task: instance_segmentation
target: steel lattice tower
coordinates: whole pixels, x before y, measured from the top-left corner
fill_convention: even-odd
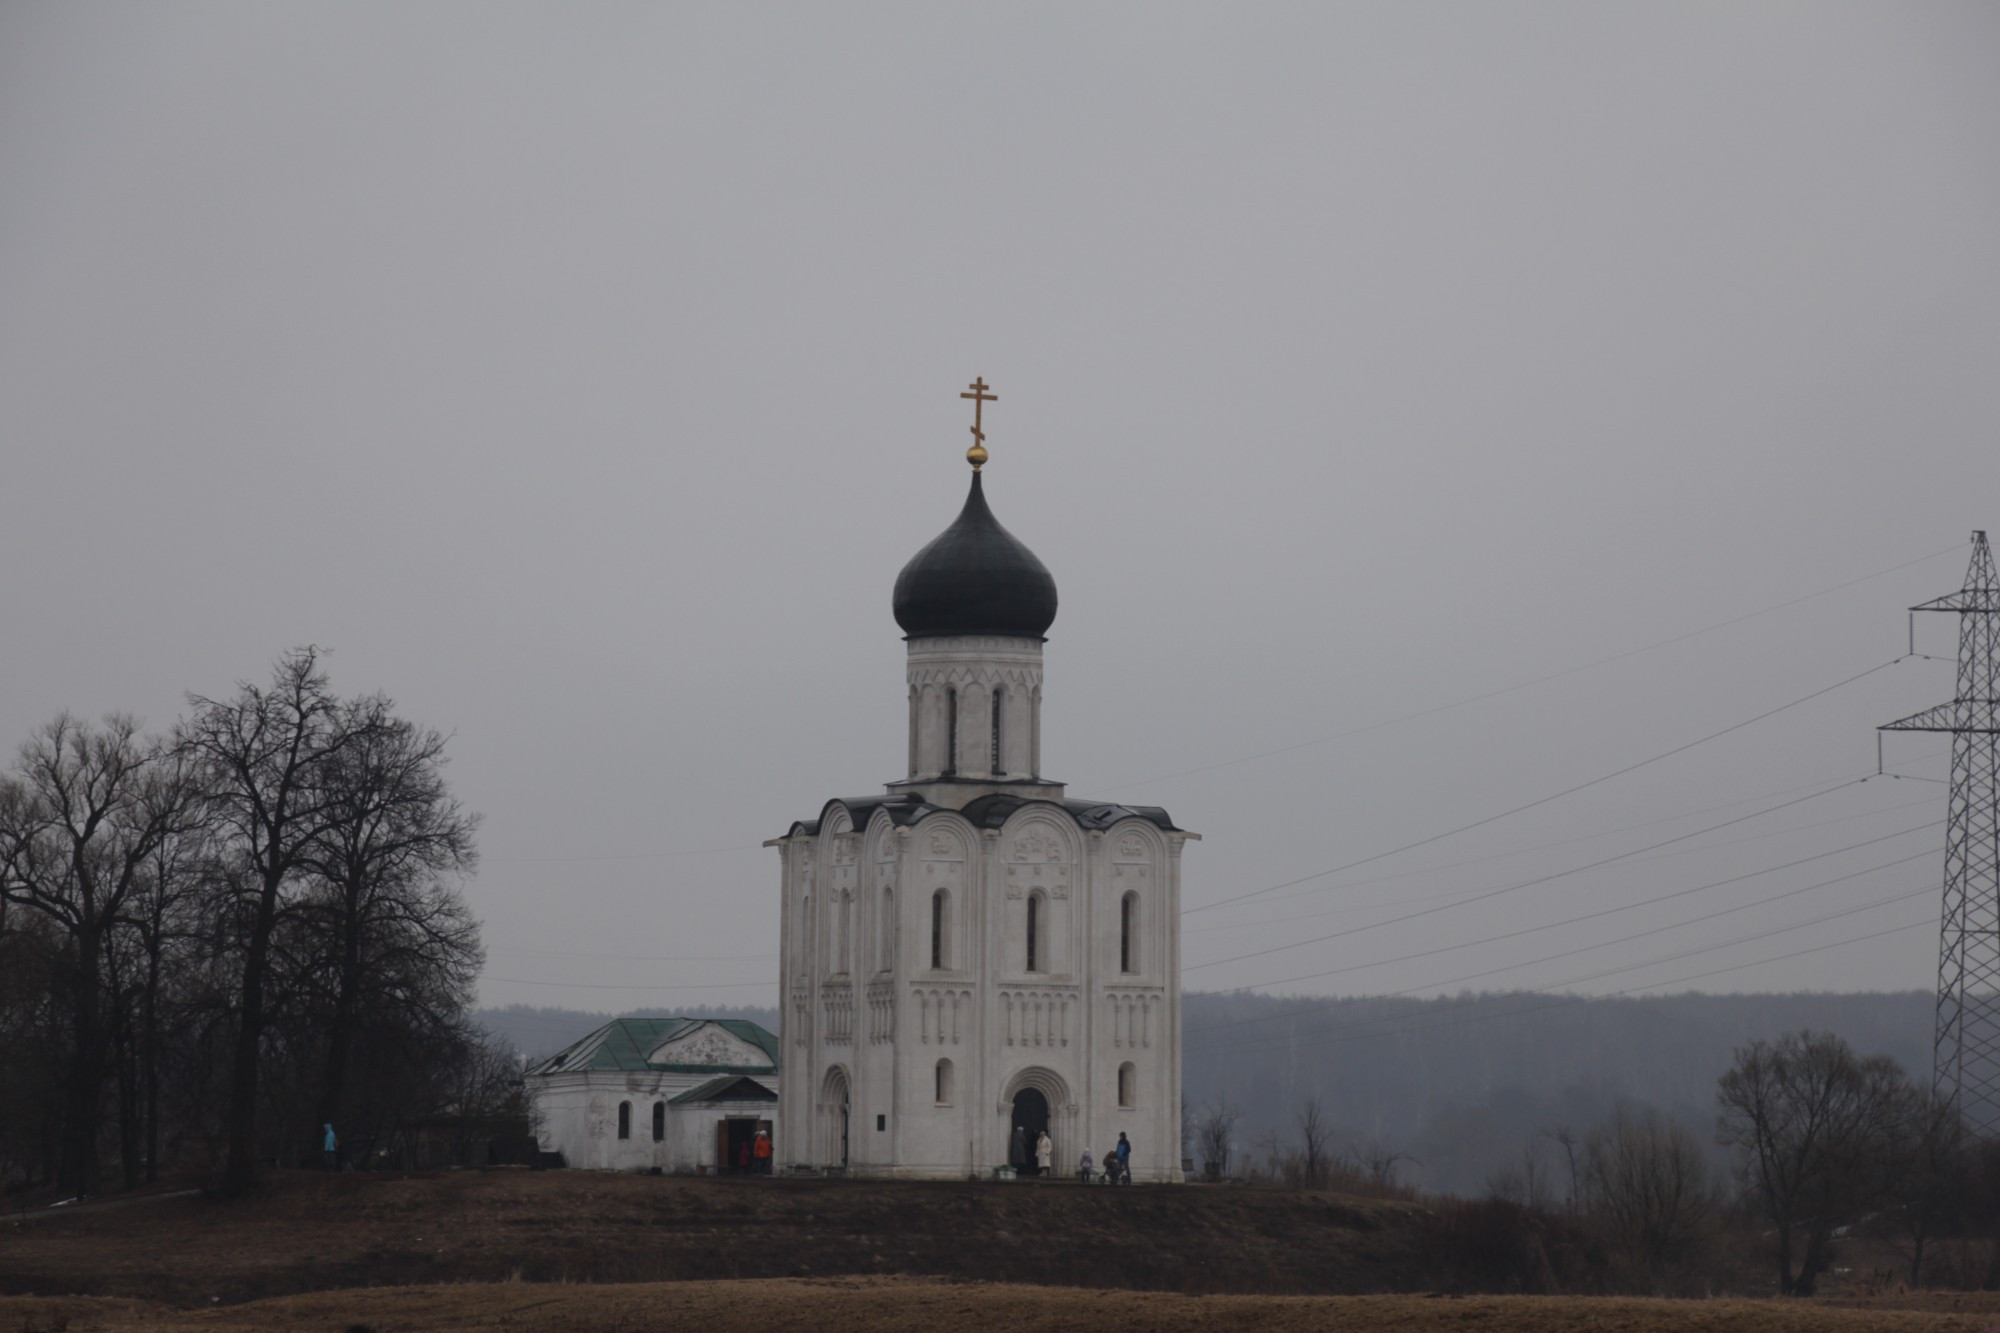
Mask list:
[[[1953,736],[1934,1038],[1934,1091],[1955,1104],[1967,1129],[1984,1138],[2000,1132],[2000,707],[2000,584],[1984,530],[1973,533],[1973,553],[1962,590],[1910,609],[1959,613],[1960,625],[1956,697],[1950,702],[1889,724],[1881,730],[1944,732]]]

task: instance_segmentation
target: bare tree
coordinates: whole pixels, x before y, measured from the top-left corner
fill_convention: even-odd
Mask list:
[[[1295,1115],[1295,1124],[1299,1137],[1297,1160],[1298,1183],[1309,1190],[1326,1188],[1332,1162],[1331,1142],[1332,1130],[1326,1119],[1321,1101],[1316,1093],[1307,1097]]]
[[[179,942],[198,934],[190,909],[208,882],[214,846],[207,826],[196,819],[184,819],[155,845],[142,892],[123,918],[141,959],[137,987],[137,1011],[131,1018],[135,1035],[138,1091],[143,1127],[144,1178],[149,1182],[156,1180],[161,1153],[162,1087],[166,1045],[162,1013],[170,950]],[[177,768],[180,784],[192,788],[188,754],[176,748],[168,759]]]
[[[351,1053],[363,1007],[398,1007],[433,1030],[444,1031],[468,999],[481,962],[477,928],[452,883],[476,867],[475,833],[479,818],[464,811],[450,793],[443,776],[445,737],[389,715],[389,702],[378,697],[341,705],[342,728],[355,739],[327,765],[328,813],[304,858],[321,881],[308,900],[308,914],[325,946],[324,973],[330,1008],[324,1074],[318,1104],[319,1119],[329,1123],[344,1116]]]
[[[1356,1159],[1362,1173],[1374,1189],[1385,1194],[1395,1193],[1403,1188],[1399,1182],[1400,1166],[1405,1163],[1420,1167],[1423,1163],[1409,1154],[1377,1143],[1362,1150]]]
[[[1532,1209],[1546,1209],[1549,1204],[1549,1188],[1534,1140],[1522,1145],[1519,1161],[1496,1169],[1488,1175],[1486,1186],[1488,1197]]]
[[[1775,1228],[1779,1287],[1782,1294],[1811,1295],[1827,1260],[1833,1229],[1876,1205],[1890,1189],[1898,1148],[1917,1112],[1917,1102],[1897,1064],[1886,1057],[1859,1058],[1843,1040],[1831,1034],[1804,1031],[1769,1042],[1759,1040],[1736,1049],[1734,1065],[1718,1081],[1719,1140],[1737,1148],[1745,1190]]]
[[[230,855],[246,869],[239,998],[229,1094],[225,1190],[239,1193],[255,1181],[258,1158],[258,1090],[272,944],[281,912],[300,885],[306,861],[345,810],[333,770],[342,757],[385,723],[386,709],[344,709],[331,690],[316,648],[309,646],[286,653],[277,664],[269,688],[242,682],[226,701],[190,696],[193,712],[179,730],[180,743],[202,768],[210,816]]]
[[[1651,1110],[1618,1109],[1610,1120],[1589,1133],[1583,1145],[1583,1185],[1591,1209],[1656,1279],[1671,1266],[1693,1255],[1719,1202],[1703,1147],[1688,1130]]]
[[[1920,1284],[1927,1245],[1941,1230],[1959,1221],[1967,1199],[1972,1151],[1955,1102],[1932,1094],[1916,1094],[1917,1101],[1892,1182],[1896,1239],[1883,1238],[1909,1260],[1909,1285],[1914,1288]]]
[[[1204,1163],[1204,1171],[1209,1179],[1219,1179],[1228,1172],[1231,1136],[1243,1113],[1224,1098],[1213,1102],[1200,1114],[1196,1127],[1196,1138]]]
[[[1565,1200],[1566,1209],[1573,1214],[1578,1208],[1580,1182],[1578,1156],[1579,1139],[1574,1129],[1566,1124],[1558,1124],[1541,1131],[1541,1136],[1554,1142],[1563,1155],[1567,1171],[1568,1191]]]
[[[66,936],[72,951],[67,999],[71,1026],[71,1047],[63,1094],[63,1126],[57,1181],[66,1189],[87,1195],[99,1189],[98,1137],[115,1013],[106,1014],[106,973],[120,916],[141,890],[145,872],[158,845],[185,817],[188,793],[160,745],[141,737],[136,719],[113,714],[97,729],[62,714],[23,746],[15,773],[0,781],[0,891],[15,903],[50,919]]]

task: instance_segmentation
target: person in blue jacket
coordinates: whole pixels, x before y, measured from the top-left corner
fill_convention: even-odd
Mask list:
[[[325,1168],[329,1171],[338,1171],[337,1139],[333,1127],[328,1123],[323,1125],[324,1131],[324,1156]]]
[[[1131,1146],[1125,1132],[1120,1132],[1118,1142],[1115,1150],[1119,1161],[1120,1175],[1125,1183],[1130,1184],[1130,1173],[1129,1162],[1131,1151]]]

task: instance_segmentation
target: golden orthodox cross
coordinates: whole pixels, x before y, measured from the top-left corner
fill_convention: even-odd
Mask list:
[[[970,391],[961,393],[960,398],[975,401],[975,420],[970,429],[975,438],[975,442],[966,456],[976,472],[989,457],[983,443],[982,412],[984,402],[997,400],[997,394],[989,393],[981,375],[968,387]]]

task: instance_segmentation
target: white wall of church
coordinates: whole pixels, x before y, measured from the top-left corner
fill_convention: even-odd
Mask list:
[[[785,839],[781,941],[785,1002],[781,1031],[787,1075],[781,1101],[779,1152],[783,1163],[838,1165],[844,1147],[848,1169],[870,1173],[936,1176],[983,1174],[1007,1160],[1013,1095],[1027,1085],[1048,1096],[1058,1167],[1070,1170],[1086,1144],[1099,1156],[1125,1131],[1133,1145],[1136,1179],[1179,1179],[1178,947],[1180,836],[1133,818],[1099,831],[1082,828],[1059,804],[1022,806],[999,830],[981,830],[951,811],[937,811],[899,831],[882,812],[859,834],[837,802],[816,834]],[[1030,915],[1035,925],[1033,966],[1029,956]]]
[[[561,1152],[568,1168],[640,1171],[654,1169],[677,1174],[718,1169],[716,1122],[728,1118],[775,1120],[776,1107],[768,1103],[670,1105],[670,1098],[708,1080],[708,1075],[635,1075],[603,1070],[538,1076],[530,1080],[535,1107],[540,1119],[537,1138],[541,1150]],[[618,1137],[620,1103],[630,1106],[629,1137]],[[653,1139],[654,1105],[663,1105],[663,1139]],[[783,1096],[784,1084],[768,1075],[757,1075],[756,1080]]]

